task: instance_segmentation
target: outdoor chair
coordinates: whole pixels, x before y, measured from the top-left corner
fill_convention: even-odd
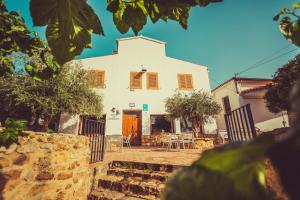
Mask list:
[[[131,140],[132,134],[130,134],[126,137],[127,136],[123,136],[123,144],[127,145],[127,147],[131,148],[130,142]]]
[[[168,148],[167,148],[168,150],[172,148],[173,144],[177,149],[179,147],[180,149],[180,145],[181,141],[176,134],[170,134],[166,135],[168,136],[167,144],[166,142]]]
[[[188,147],[192,146],[190,147],[195,148],[195,144],[194,137],[193,133],[182,133],[181,136],[181,142],[183,145],[184,150],[185,148],[185,144],[188,144]]]

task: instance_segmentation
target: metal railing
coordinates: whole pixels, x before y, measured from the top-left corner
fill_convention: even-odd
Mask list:
[[[225,119],[226,127],[229,141],[248,141],[257,136],[257,135],[252,114],[250,104],[248,104],[231,111],[231,113],[227,114],[224,115]]]
[[[90,146],[91,152],[90,163],[94,163],[99,161],[103,161],[104,156],[105,144],[105,121],[103,120],[100,121],[88,119],[83,119],[82,130],[82,132],[81,133],[86,136],[89,137],[90,141]]]

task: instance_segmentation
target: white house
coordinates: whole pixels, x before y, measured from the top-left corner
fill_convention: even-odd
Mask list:
[[[189,128],[184,126],[178,119],[173,122],[166,120],[165,99],[171,96],[178,90],[182,92],[188,93],[195,90],[202,90],[210,92],[210,87],[207,67],[166,56],[166,44],[165,42],[141,36],[124,38],[116,40],[118,50],[109,55],[78,60],[90,73],[92,78],[91,82],[95,91],[103,96],[104,111],[106,123],[106,135],[117,135],[126,134],[133,129],[136,133],[135,140],[140,140],[141,136],[152,134],[159,132],[179,132],[184,131]],[[79,132],[80,116],[74,116],[62,115],[60,122],[60,132]],[[214,122],[204,126],[205,133],[213,133],[216,129],[216,124]]]
[[[288,126],[288,118],[286,112],[275,114],[270,112],[267,108],[265,104],[264,96],[267,90],[267,84],[272,83],[272,79],[252,78],[233,77],[218,86],[211,91],[215,99],[219,104],[223,106],[222,112],[218,115],[216,120],[218,128],[221,132],[225,132],[226,130],[224,115],[226,113],[230,113],[231,111],[236,109],[247,104],[250,104],[254,122],[256,127],[262,131],[268,131],[285,126]]]

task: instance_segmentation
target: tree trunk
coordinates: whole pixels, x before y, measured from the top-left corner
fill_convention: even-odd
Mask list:
[[[199,120],[195,118],[194,118],[190,121],[192,121],[193,133],[194,131],[194,137],[198,137],[202,130],[201,129],[201,123],[199,123]]]
[[[44,115],[44,120],[42,128],[42,131],[45,132],[49,129],[48,128],[51,118],[49,115]]]
[[[288,120],[290,128],[292,126],[295,120],[295,116],[296,117],[294,112],[288,111],[287,112]]]

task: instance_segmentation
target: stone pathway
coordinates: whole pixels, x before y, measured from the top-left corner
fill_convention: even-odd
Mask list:
[[[189,165],[196,160],[201,156],[202,151],[198,149],[180,149],[180,151],[177,149],[172,149],[168,151],[164,148],[152,147],[154,148],[148,147],[133,147],[131,148],[124,148],[122,152],[117,151],[109,152],[105,152],[104,159],[104,163],[108,163],[115,160],[122,161],[131,161],[149,163],[167,164],[178,165]]]

